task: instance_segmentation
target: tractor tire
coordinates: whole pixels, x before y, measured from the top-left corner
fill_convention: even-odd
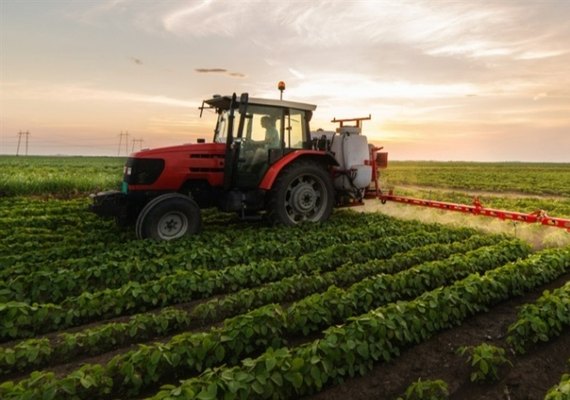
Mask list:
[[[319,222],[327,220],[332,212],[334,201],[334,192],[331,176],[322,164],[318,162],[302,160],[294,163],[284,168],[276,179],[270,193],[268,208],[268,215],[273,222],[291,226],[304,222]]]
[[[141,239],[168,240],[177,239],[187,235],[191,235],[199,232],[201,228],[201,213],[199,207],[196,202],[187,196],[177,193],[169,193],[157,197],[150,201],[142,210],[138,216],[135,229],[137,238]]]

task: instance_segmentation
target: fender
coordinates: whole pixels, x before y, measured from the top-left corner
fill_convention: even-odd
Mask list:
[[[268,169],[259,185],[259,188],[265,190],[270,190],[275,180],[283,168],[291,164],[295,160],[301,158],[311,158],[320,160],[330,166],[337,166],[339,165],[332,153],[318,150],[297,150],[288,154],[272,165]]]

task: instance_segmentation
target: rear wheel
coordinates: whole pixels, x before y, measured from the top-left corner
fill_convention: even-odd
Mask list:
[[[156,240],[171,240],[199,232],[201,225],[201,216],[199,207],[193,200],[186,196],[176,193],[171,193],[159,196],[148,203],[143,209],[137,218],[136,229],[136,234],[139,239],[150,238]]]
[[[320,163],[308,161],[298,161],[284,169],[275,182],[270,194],[269,213],[274,221],[288,225],[294,225],[304,221],[315,222],[325,221],[329,218],[333,208],[334,192],[330,175]]]

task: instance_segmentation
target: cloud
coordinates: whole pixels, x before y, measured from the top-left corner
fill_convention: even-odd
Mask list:
[[[305,78],[305,75],[297,70],[292,68],[289,68],[289,72],[295,76],[296,78],[303,79]]]
[[[95,6],[78,8],[76,13],[89,16],[91,22],[98,18],[102,22],[115,18],[122,21],[129,21],[139,29],[160,34],[172,34],[187,40],[221,37],[242,42],[250,42],[268,58],[276,52],[288,53],[294,49],[318,47],[324,49],[365,47],[374,52],[389,44],[415,49],[428,55],[438,57],[464,57],[473,59],[497,57],[511,57],[522,60],[556,56],[568,51],[567,37],[570,31],[566,20],[570,7],[570,2],[556,2],[556,8],[547,2],[492,2],[484,5],[471,2],[436,2],[425,0],[403,0],[399,2],[358,1],[349,3],[314,0],[310,2],[285,2],[270,0],[263,2],[237,2],[206,0],[186,1],[176,0],[154,3],[142,3],[131,0],[107,0]]]
[[[440,55],[457,56],[463,56],[471,58],[491,57],[500,56],[507,56],[513,54],[515,50],[504,47],[500,44],[494,44],[489,42],[477,41],[474,41],[465,43],[449,45],[445,45],[441,47],[435,48],[426,52],[426,54],[436,56]]]
[[[229,72],[225,69],[221,68],[198,68],[194,70],[199,73],[224,73]]]
[[[166,31],[180,35],[189,34],[193,36],[201,37],[213,35],[224,36],[230,36],[237,32],[242,24],[241,18],[237,14],[244,15],[251,4],[243,2],[216,2],[209,0],[204,0],[192,4],[184,3],[179,8],[170,11],[161,17],[163,27]]]
[[[101,21],[107,19],[111,15],[121,14],[125,13],[130,14],[130,9],[135,2],[135,0],[105,0],[97,2],[79,4],[76,6],[72,3],[63,13],[63,15],[70,19],[89,25],[95,25]]]
[[[129,57],[130,60],[134,63],[138,65],[143,65],[143,63],[140,59],[133,57]]]
[[[233,77],[242,78],[246,77],[246,75],[242,73],[238,72],[233,72],[226,70],[228,69],[220,68],[197,68],[196,67],[195,72],[199,73],[203,73],[207,74],[211,73],[218,74],[224,74]]]
[[[475,86],[466,82],[457,82],[450,84],[432,84],[404,81],[390,81],[375,79],[370,76],[352,73],[321,74],[315,73],[296,83],[289,85],[290,92],[295,93],[295,97],[309,99],[316,96],[329,99],[342,99],[342,101],[381,99],[428,99],[462,97],[472,94],[478,90]],[[274,91],[262,93],[270,97],[274,95]]]
[[[19,100],[35,100],[72,102],[79,101],[131,102],[147,103],[175,107],[187,107],[194,108],[199,106],[201,99],[193,99],[189,100],[173,98],[168,96],[126,92],[111,90],[97,89],[84,84],[45,84],[27,81],[25,82],[1,82],[0,85],[4,99]]]
[[[522,60],[532,60],[556,57],[563,55],[568,54],[568,50],[563,50],[549,51],[543,50],[545,51],[530,51],[524,52],[517,57],[517,59]]]

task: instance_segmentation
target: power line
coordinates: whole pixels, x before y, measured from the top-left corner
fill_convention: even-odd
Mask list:
[[[138,150],[142,150],[142,144],[144,140],[142,138],[136,139],[133,138],[132,141],[132,148],[131,152],[134,152],[135,150],[135,144],[137,143],[139,144],[138,149]]]
[[[19,156],[19,153],[22,136],[25,136],[25,154],[27,157],[28,153],[28,149],[29,137],[30,133],[28,131],[24,132],[20,131],[19,133],[18,131],[18,142],[16,156]]]
[[[127,156],[129,154],[128,149],[128,135],[129,137],[128,131],[126,132],[121,132],[119,136],[119,142],[117,156],[121,155],[120,154],[122,141],[123,137],[125,137],[125,151]]]

